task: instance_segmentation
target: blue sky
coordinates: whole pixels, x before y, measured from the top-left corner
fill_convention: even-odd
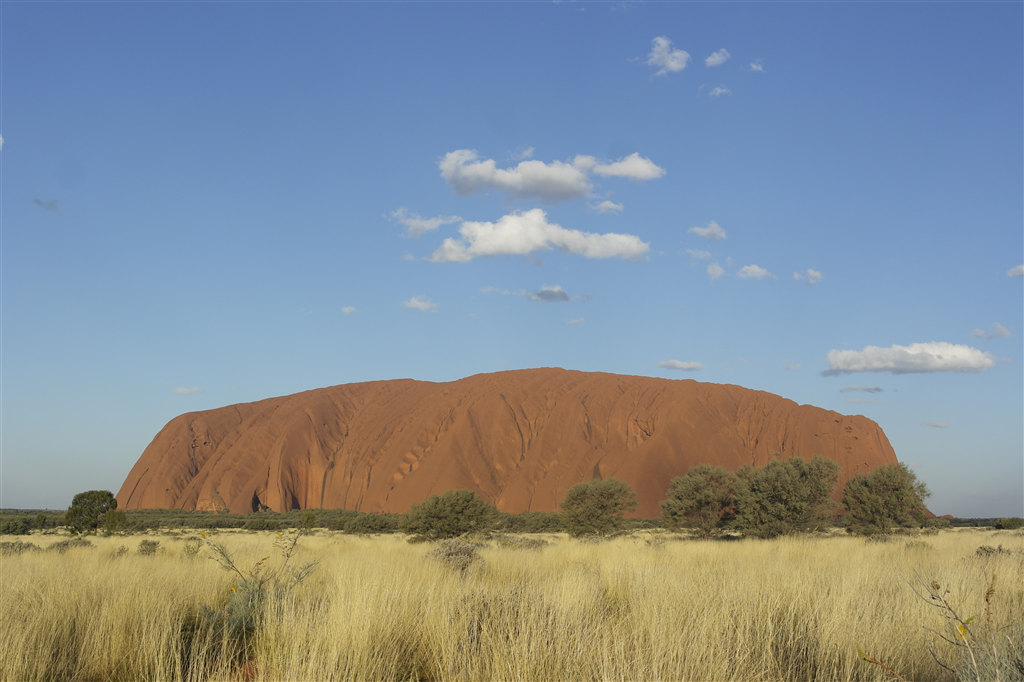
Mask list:
[[[1022,4],[1005,3],[2,3],[2,148],[2,507],[62,508],[82,489],[116,489],[161,426],[180,413],[344,383],[405,377],[442,382],[478,373],[543,366],[736,384],[879,422],[897,451],[933,489],[932,510],[966,517],[1024,514],[1024,277]]]

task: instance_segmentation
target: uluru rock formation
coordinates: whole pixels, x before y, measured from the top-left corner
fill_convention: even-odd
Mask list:
[[[458,488],[474,490],[506,512],[555,511],[568,488],[580,482],[615,477],[629,483],[638,494],[637,516],[655,518],[671,479],[704,462],[734,470],[746,464],[763,467],[773,455],[832,458],[842,466],[837,498],[845,481],[860,472],[898,461],[881,427],[863,416],[847,416],[738,386],[545,368],[476,375],[444,384],[403,379],[343,385],[182,415],[168,423],[141,455],[117,495],[119,509],[164,508],[250,512],[264,505],[275,511],[303,508],[343,508],[363,511],[402,512],[431,495]]]

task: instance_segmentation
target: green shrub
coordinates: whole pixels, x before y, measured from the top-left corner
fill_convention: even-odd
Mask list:
[[[450,538],[440,542],[439,546],[427,553],[424,557],[439,561],[454,571],[464,575],[471,565],[481,560],[478,546],[470,542],[457,538]]]
[[[101,519],[109,510],[117,508],[117,501],[110,491],[93,490],[80,493],[75,495],[65,515],[64,522],[75,532],[80,534],[85,532],[94,530],[99,526]]]
[[[949,528],[951,525],[951,521],[945,518],[935,517],[925,521],[924,528],[935,529],[940,529]]]
[[[372,534],[384,534],[397,532],[400,528],[402,519],[394,515],[371,513],[361,513],[356,516],[345,519],[338,529],[351,534],[367,535]]]
[[[840,467],[835,461],[815,456],[808,464],[796,456],[785,461],[777,459],[769,462],[764,468],[756,469],[747,464],[736,473],[735,501],[736,507],[736,526],[746,534],[757,537],[773,537],[816,528],[828,523],[834,514],[836,504],[829,498],[837,483]]]
[[[685,476],[675,478],[671,481],[666,498],[661,504],[663,522],[668,529],[675,530],[680,527],[693,529],[698,537],[708,538],[721,533],[726,523],[735,517],[736,509],[735,499],[736,476],[721,466],[715,467],[705,464],[691,468]]]
[[[474,492],[467,490],[450,490],[440,495],[433,495],[421,503],[411,507],[404,516],[404,528],[406,532],[433,540],[452,538],[471,532],[486,532],[493,526],[498,517],[498,512],[494,505],[484,500]]]
[[[28,523],[20,519],[18,520],[6,521],[0,524],[0,535],[28,535],[30,529]]]
[[[994,525],[995,528],[1003,530],[1009,530],[1018,529],[1024,527],[1024,518],[1015,517],[999,518]]]
[[[195,558],[198,554],[202,546],[201,540],[194,538],[185,542],[182,552],[185,557],[189,559]]]
[[[590,535],[599,536],[607,535],[621,527],[621,518],[626,511],[635,511],[637,504],[636,495],[629,485],[622,481],[614,478],[609,479],[578,484],[569,489],[560,505],[564,512],[566,530],[572,535],[577,537]]]
[[[925,484],[918,481],[915,474],[904,463],[875,468],[866,474],[860,473],[848,481],[844,488],[843,506],[846,510],[846,518],[849,532],[864,535],[887,533],[900,526],[924,525],[924,500],[931,495]]]
[[[123,511],[114,509],[110,509],[101,517],[101,526],[104,532],[108,535],[123,531],[127,522],[127,514]]]
[[[155,555],[159,547],[160,543],[159,541],[144,539],[139,543],[137,551],[140,556],[150,556]]]
[[[276,531],[281,529],[281,523],[280,521],[263,518],[254,518],[245,522],[242,527],[246,530],[259,531],[265,531],[269,530]]]
[[[48,547],[48,551],[54,551],[62,554],[71,549],[80,548],[92,548],[93,546],[91,542],[84,538],[77,537],[56,542]]]
[[[557,533],[565,530],[564,519],[564,514],[556,512],[547,512],[529,511],[517,515],[503,512],[496,526],[504,532],[515,533]]]

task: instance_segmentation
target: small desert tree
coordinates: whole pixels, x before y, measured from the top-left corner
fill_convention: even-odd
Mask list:
[[[834,514],[836,504],[829,498],[837,484],[840,467],[835,461],[816,456],[808,463],[797,457],[784,460],[775,459],[762,468],[756,469],[748,465],[738,470],[735,496],[737,525],[744,533],[759,537],[773,537],[814,528],[827,522]]]
[[[736,481],[736,476],[724,468],[702,464],[691,468],[686,475],[672,479],[666,498],[661,504],[663,521],[667,528],[674,530],[681,527],[693,529],[698,536],[706,538],[719,534],[725,522],[733,518],[736,510],[734,501]]]
[[[108,491],[93,490],[80,493],[75,495],[70,506],[64,516],[65,524],[71,527],[73,531],[80,534],[89,531],[94,530],[99,526],[101,519],[109,510],[117,508],[117,502],[112,493]]]
[[[578,484],[569,489],[560,505],[565,513],[565,528],[573,536],[595,535],[607,535],[618,527],[620,518],[627,511],[635,511],[637,504],[636,494],[628,484],[615,478]]]
[[[906,464],[900,463],[875,468],[869,472],[858,474],[847,482],[844,488],[843,506],[845,507],[848,530],[853,533],[867,535],[886,532],[897,526],[923,525],[925,511],[924,500],[931,495],[924,482],[920,482]]]
[[[466,533],[485,531],[491,528],[498,518],[498,512],[494,505],[484,500],[474,491],[464,490],[450,490],[440,495],[434,495],[412,507],[405,513],[404,526],[406,532],[432,540],[436,540],[457,537]]]
[[[127,516],[125,512],[117,509],[110,509],[104,513],[100,520],[100,525],[105,533],[108,535],[124,530],[127,523]]]

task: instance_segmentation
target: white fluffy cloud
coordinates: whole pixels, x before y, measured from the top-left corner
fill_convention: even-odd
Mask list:
[[[613,214],[621,212],[624,208],[623,204],[617,204],[609,200],[605,200],[596,205],[588,204],[591,209],[603,214]]]
[[[689,228],[688,232],[696,234],[699,236],[716,240],[724,240],[727,238],[726,233],[715,221],[710,221],[707,227],[693,227]]]
[[[1024,264],[1022,264],[1012,268],[1007,271],[1007,277],[1024,277]]]
[[[728,94],[732,94],[730,89],[727,87],[721,86],[717,86],[709,92],[709,97],[713,98]]]
[[[772,277],[773,275],[765,269],[755,264],[742,267],[737,273],[737,277],[745,279],[753,279],[760,280],[766,277]]]
[[[853,391],[856,392],[879,393],[885,391],[881,387],[877,387],[873,386],[862,387],[854,385],[849,385],[839,390],[839,392],[849,392]]]
[[[197,387],[178,387],[172,390],[172,394],[182,394],[180,395],[202,393],[205,391],[201,388],[196,386]]]
[[[587,197],[593,188],[587,173],[593,172],[603,177],[622,177],[637,181],[655,179],[664,175],[667,171],[637,153],[609,163],[603,163],[592,156],[578,155],[569,163],[556,160],[548,163],[538,160],[524,160],[512,168],[500,169],[493,159],[480,159],[476,151],[463,149],[447,153],[439,163],[442,176],[458,195],[465,196],[490,189],[508,192],[512,198],[521,200],[534,199],[550,202],[568,201]]]
[[[672,41],[666,37],[662,36],[652,39],[652,48],[646,63],[650,66],[660,69],[653,75],[657,76],[664,75],[670,72],[682,71],[686,66],[690,58],[689,54],[681,49],[672,49]]]
[[[341,312],[346,315],[349,315],[355,312],[358,312],[356,308],[352,306],[345,306],[341,308]]]
[[[975,338],[983,338],[987,339],[1002,338],[1008,338],[1012,336],[1011,332],[1003,326],[997,322],[991,326],[992,332],[987,332],[981,328],[973,330],[970,335]]]
[[[598,234],[566,229],[554,223],[548,223],[545,211],[536,208],[523,212],[516,212],[503,216],[496,222],[464,222],[459,229],[460,239],[448,238],[428,259],[435,262],[466,262],[480,256],[522,255],[554,248],[567,253],[598,259],[617,257],[629,260],[638,260],[649,251],[649,244],[641,241],[638,236],[612,233]]]
[[[800,281],[806,277],[807,283],[810,286],[822,280],[823,276],[821,272],[812,269],[808,269],[805,274],[807,275],[796,272],[793,273],[793,280]]]
[[[765,68],[759,63],[753,62],[755,63],[750,63],[749,67],[749,71],[754,72],[759,72],[763,73]]]
[[[969,346],[944,342],[916,343],[905,346],[894,345],[889,348],[867,346],[862,351],[846,350],[830,350],[826,357],[830,369],[821,373],[825,376],[834,376],[845,373],[866,372],[889,372],[896,374],[942,372],[981,372],[995,365],[995,358],[990,354]]]
[[[697,371],[703,369],[705,367],[702,363],[693,361],[665,360],[665,361],[658,362],[656,366],[660,368],[671,369],[686,371]]]
[[[635,152],[614,162],[604,164],[596,162],[593,157],[577,156],[574,160],[574,165],[583,168],[592,168],[593,172],[603,177],[623,177],[637,181],[656,179],[666,175],[666,170],[656,165],[649,159],[642,157]]]
[[[725,274],[725,270],[716,263],[712,263],[707,268],[707,272],[711,280],[713,281],[719,278]]]
[[[731,56],[729,52],[724,48],[709,55],[705,60],[706,67],[713,67],[718,66],[726,62]]]
[[[414,296],[407,301],[403,301],[402,304],[405,307],[415,309],[424,312],[437,312],[437,304],[424,296]]]
[[[688,254],[693,258],[699,260],[705,260],[709,259],[713,256],[709,251],[701,250],[687,249],[686,252]]]
[[[442,225],[458,222],[463,219],[458,216],[439,216],[432,218],[423,218],[417,214],[409,211],[404,207],[400,207],[390,214],[391,219],[396,220],[407,227],[407,235],[415,237],[436,229]]]
[[[948,424],[944,422],[932,421],[922,421],[922,426],[937,428],[949,428]]]

